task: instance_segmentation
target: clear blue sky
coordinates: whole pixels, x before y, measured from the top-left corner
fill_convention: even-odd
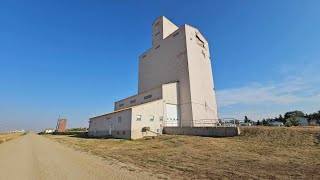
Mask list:
[[[138,56],[151,47],[151,25],[157,16],[164,15],[179,26],[188,24],[198,28],[209,42],[220,117],[234,117],[241,118],[245,115],[253,119],[272,117],[290,110],[302,110],[308,113],[319,110],[320,94],[320,1],[298,0],[240,1],[113,1],[30,1],[1,0],[0,5],[0,129],[21,128],[38,130],[49,127],[54,127],[59,114],[69,119],[69,127],[87,126],[89,117],[113,110],[113,102],[137,93],[138,69]]]

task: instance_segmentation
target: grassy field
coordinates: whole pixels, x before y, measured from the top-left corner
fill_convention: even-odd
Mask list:
[[[24,134],[22,133],[14,133],[10,134],[0,134],[0,144],[7,141],[11,140],[20,136]]]
[[[160,178],[169,177],[175,179],[258,179],[320,179],[320,128],[296,128],[274,127],[247,127],[241,129],[241,136],[229,138],[214,138],[206,137],[186,136],[164,135],[153,139],[143,140],[97,139],[92,139],[70,136],[46,136],[57,141],[68,145],[78,150],[90,153],[108,159],[110,163],[119,162],[134,165],[134,167],[128,166],[129,170],[138,171],[141,169],[155,173]]]

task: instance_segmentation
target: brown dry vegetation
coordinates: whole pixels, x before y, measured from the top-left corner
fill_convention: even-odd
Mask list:
[[[176,179],[320,179],[320,153],[319,136],[320,128],[296,128],[274,127],[247,127],[241,129],[241,136],[228,138],[213,138],[207,137],[185,136],[165,135],[147,140],[138,140],[102,139],[92,139],[67,136],[47,136],[57,141],[68,145],[76,149],[97,155],[107,159],[111,162],[118,161],[128,164],[132,164],[141,169],[152,172],[160,177],[166,176]]]
[[[24,134],[22,133],[13,133],[9,134],[0,134],[0,144],[7,141],[14,139]]]

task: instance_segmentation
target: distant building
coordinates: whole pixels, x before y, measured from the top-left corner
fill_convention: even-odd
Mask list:
[[[89,136],[106,136],[110,135],[117,138],[135,139],[147,136],[155,136],[161,133],[164,126],[182,126],[186,127],[207,126],[212,126],[218,124],[218,118],[216,100],[210,57],[209,47],[208,43],[199,30],[191,26],[185,24],[180,27],[178,27],[165,17],[161,16],[155,20],[152,26],[152,47],[139,57],[139,71],[138,94],[119,101],[115,102],[114,107],[114,112],[109,113],[90,118],[89,125]]]
[[[252,124],[250,123],[241,122],[239,125],[240,126],[252,126]]]
[[[272,126],[284,126],[284,123],[283,122],[273,121],[274,122],[270,122],[269,125]]]
[[[46,130],[45,128],[44,133],[49,133],[47,134],[52,133],[54,132],[54,129],[50,128],[47,129]]]
[[[66,127],[67,119],[59,119],[57,123],[56,131],[59,132],[65,132]]]
[[[297,120],[298,121],[300,126],[309,126],[309,118],[303,117],[290,117],[292,118],[288,118],[287,121],[290,120],[288,121],[293,120]]]

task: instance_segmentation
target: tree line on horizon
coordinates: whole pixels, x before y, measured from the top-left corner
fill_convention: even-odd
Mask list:
[[[315,123],[313,124],[316,125],[317,123],[320,124],[320,110],[316,112],[309,114],[305,113],[302,111],[294,110],[296,111],[290,111],[285,113],[283,117],[281,114],[277,117],[273,118],[262,119],[261,122],[259,119],[256,123],[256,125],[261,125],[266,126],[270,124],[270,122],[281,122],[285,125],[290,126],[298,126],[299,124],[298,120],[295,120],[295,117],[304,117],[310,119],[307,121]],[[246,123],[252,123],[253,121],[247,118],[249,117],[245,116],[244,121]],[[289,122],[288,120],[289,118]]]

